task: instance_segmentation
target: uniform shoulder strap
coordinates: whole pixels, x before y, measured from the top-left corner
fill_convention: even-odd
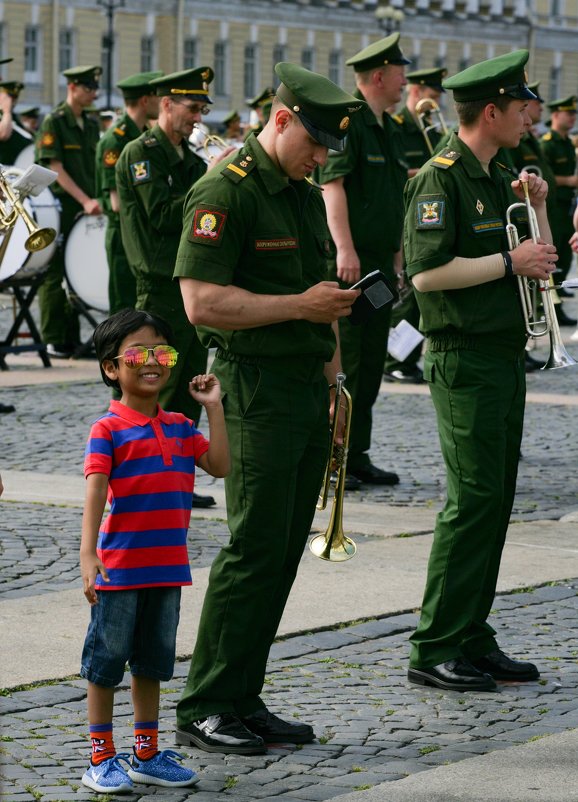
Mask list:
[[[252,171],[256,165],[256,162],[253,156],[252,156],[242,149],[233,160],[224,166],[221,172],[234,183],[238,183]]]
[[[439,169],[449,169],[461,158],[461,154],[449,148],[445,148],[432,160],[431,164]]]

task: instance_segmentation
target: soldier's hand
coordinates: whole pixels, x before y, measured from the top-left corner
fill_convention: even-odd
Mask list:
[[[536,243],[529,239],[523,242],[516,248],[510,252],[514,274],[547,281],[550,275],[555,269],[558,258],[555,247],[541,239]]]
[[[313,286],[298,296],[300,310],[300,317],[314,323],[330,323],[341,317],[351,314],[351,306],[361,291],[357,289],[340,289],[336,282],[323,281]]]
[[[575,232],[572,236],[569,241],[569,243],[572,249],[575,253],[578,253],[578,232]]]
[[[212,155],[208,164],[207,171],[211,170],[225,158],[238,149],[237,147],[231,145],[228,146],[220,152],[213,156]]]
[[[84,202],[83,207],[85,214],[90,215],[98,215],[102,214],[102,210],[100,205],[97,199],[89,198]]]
[[[354,284],[360,280],[361,276],[361,267],[359,258],[355,250],[345,251],[339,248],[337,255],[336,265],[338,278],[342,281],[349,284]]]
[[[522,169],[518,179],[512,182],[512,188],[517,197],[521,200],[525,200],[525,195],[523,190],[522,183],[527,183],[528,187],[529,197],[532,206],[537,207],[545,203],[548,193],[548,184],[544,179],[533,173],[529,173]]]

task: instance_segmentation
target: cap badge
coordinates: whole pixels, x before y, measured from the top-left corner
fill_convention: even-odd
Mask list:
[[[294,105],[293,107],[293,111],[297,113],[300,112],[300,107],[298,105]]]
[[[484,204],[478,198],[476,205],[476,209],[481,216],[484,210]]]
[[[206,70],[201,73],[201,76],[204,81],[208,81],[210,74],[211,73],[207,70]]]
[[[350,119],[347,115],[340,120],[339,126],[340,130],[345,130],[349,127]]]

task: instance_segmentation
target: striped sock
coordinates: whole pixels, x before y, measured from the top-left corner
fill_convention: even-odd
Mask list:
[[[134,722],[134,750],[137,757],[142,760],[147,760],[153,757],[158,751],[158,720],[147,722]]]
[[[113,740],[113,726],[111,722],[107,724],[90,724],[89,726],[92,748],[91,761],[95,766],[106,760],[115,756],[116,752]]]

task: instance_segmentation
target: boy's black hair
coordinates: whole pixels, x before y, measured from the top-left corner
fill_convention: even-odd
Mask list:
[[[144,311],[127,308],[116,313],[100,323],[93,332],[93,341],[103,381],[106,385],[120,389],[118,381],[110,379],[104,372],[102,365],[105,360],[112,361],[119,353],[120,346],[123,340],[133,332],[145,326],[151,327],[157,334],[165,339],[169,345],[173,345],[173,333],[171,327],[164,319]]]

